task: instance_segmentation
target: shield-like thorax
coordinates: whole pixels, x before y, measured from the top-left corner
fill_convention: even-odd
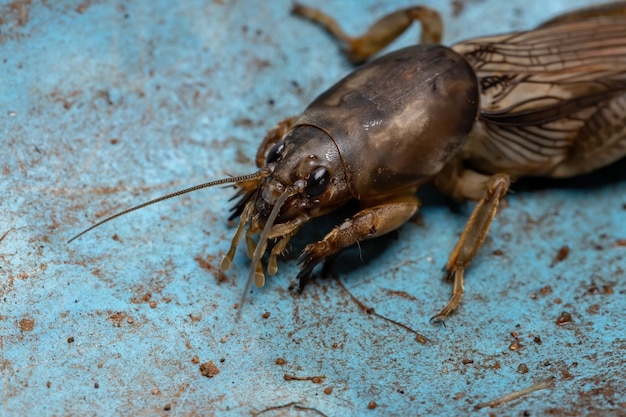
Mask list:
[[[458,54],[446,47],[420,45],[402,49],[372,61],[344,78],[315,100],[298,120],[296,124],[311,124],[325,130],[336,143],[354,195],[358,198],[375,197],[418,185],[439,172],[464,144],[476,118],[478,107],[478,94],[476,78],[472,69]]]

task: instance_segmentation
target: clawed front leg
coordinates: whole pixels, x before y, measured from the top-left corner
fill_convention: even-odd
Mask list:
[[[444,322],[446,317],[458,307],[461,301],[464,290],[464,272],[483,243],[497,210],[500,201],[509,189],[510,179],[507,174],[498,174],[488,177],[471,172],[472,175],[465,175],[465,179],[473,182],[473,184],[461,184],[470,189],[476,189],[479,184],[487,178],[484,195],[478,203],[468,221],[459,240],[451,254],[445,268],[449,279],[453,279],[453,288],[452,295],[446,306],[430,319]],[[457,181],[462,181],[462,177],[458,177]]]
[[[314,267],[321,262],[337,254],[343,249],[353,245],[363,240],[381,236],[399,227],[411,218],[419,208],[419,201],[411,191],[410,193],[392,197],[386,203],[365,208],[354,215],[335,228],[320,241],[307,245],[300,258],[302,269],[298,276],[300,290],[302,290]]]

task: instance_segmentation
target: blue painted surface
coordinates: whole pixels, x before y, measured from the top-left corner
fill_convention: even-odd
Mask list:
[[[511,194],[467,277],[465,301],[444,329],[427,321],[446,302],[451,287],[442,281],[440,270],[465,223],[472,205],[457,214],[438,204],[423,207],[424,225],[406,224],[395,239],[386,239],[363,248],[370,255],[362,266],[355,251],[343,257],[340,282],[364,304],[426,336],[430,342],[421,344],[405,329],[364,313],[335,280],[313,282],[300,297],[287,290],[297,274],[296,261],[288,259],[262,290],[253,290],[239,323],[233,305],[239,300],[249,265],[241,249],[222,282],[216,271],[234,230],[226,222],[231,190],[218,188],[193,194],[121,218],[68,245],[67,239],[96,220],[141,201],[209,179],[252,172],[255,149],[266,131],[282,118],[298,113],[318,94],[351,69],[332,42],[321,30],[289,15],[290,2],[215,1],[185,0],[178,2],[4,2],[0,9],[2,154],[0,158],[0,236],[7,232],[0,244],[0,334],[2,415],[255,415],[313,415],[468,414],[477,405],[553,376],[555,388],[539,391],[490,411],[505,415],[544,414],[626,413],[625,373],[626,357],[624,274],[626,247],[615,244],[626,237],[626,182],[618,181],[591,188],[551,188]],[[456,16],[451,3],[426,2],[442,11],[447,26],[446,44],[470,37],[531,27],[585,1],[495,1],[468,2]],[[316,3],[339,18],[349,33],[357,33],[376,18],[411,1],[328,1]],[[199,363],[213,361],[221,373],[210,379],[200,375]],[[324,376],[322,383],[285,380],[283,375]],[[555,325],[562,311],[572,314],[572,324]],[[571,248],[566,260],[552,264],[562,246]],[[418,36],[415,29],[394,46],[408,44]],[[522,348],[511,349],[514,331]],[[529,372],[517,372],[522,363]]]

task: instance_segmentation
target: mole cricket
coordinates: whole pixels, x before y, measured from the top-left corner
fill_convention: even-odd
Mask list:
[[[332,230],[320,241],[307,244],[300,257],[299,287],[301,291],[316,265],[334,258],[342,249],[397,229],[415,215],[419,207],[416,190],[430,181],[444,194],[458,201],[471,200],[478,202],[445,266],[446,277],[454,282],[450,301],[432,318],[442,322],[459,306],[464,290],[464,273],[482,244],[498,208],[512,181],[527,176],[558,178],[571,177],[598,169],[626,156],[626,3],[612,3],[562,14],[532,30],[466,40],[448,47],[440,45],[443,26],[438,12],[418,5],[383,16],[360,37],[348,37],[333,18],[321,11],[295,3],[292,12],[319,25],[344,46],[349,61],[361,65],[314,100],[299,116],[284,119],[268,132],[256,152],[257,172],[204,183],[151,200],[110,216],[72,237],[70,242],[106,222],[133,211],[176,196],[220,184],[233,184],[238,190],[230,219],[240,218],[228,251],[221,263],[222,271],[229,268],[244,232],[251,268],[242,298],[242,304],[253,280],[257,287],[264,286],[265,274],[277,274],[277,257],[287,251],[290,240],[311,219],[328,214],[356,199],[359,210]],[[422,27],[420,43],[368,60],[417,21]]]

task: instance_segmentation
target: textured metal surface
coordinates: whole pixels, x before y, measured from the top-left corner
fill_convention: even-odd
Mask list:
[[[241,295],[249,263],[241,250],[228,274],[219,274],[218,265],[234,230],[225,223],[231,190],[218,188],[189,195],[121,218],[68,245],[66,239],[101,217],[166,192],[219,177],[252,172],[255,149],[265,131],[283,117],[293,115],[350,68],[326,34],[289,14],[290,2],[163,0],[136,2],[90,1],[16,1],[0,5],[0,130],[0,297],[1,415],[400,415],[465,415],[477,405],[552,377],[554,386],[482,413],[577,415],[626,413],[626,357],[624,268],[626,264],[626,181],[602,181],[592,186],[531,187],[510,195],[467,278],[465,302],[444,328],[427,321],[446,301],[451,287],[441,280],[441,268],[470,212],[471,204],[455,214],[442,204],[428,204],[422,209],[424,225],[406,224],[396,236],[364,245],[362,265],[357,250],[345,254],[338,269],[340,280],[317,280],[300,297],[287,290],[298,270],[294,259],[281,263],[278,275],[250,295],[239,323],[233,306]],[[586,1],[488,1],[427,2],[443,12],[447,43],[470,37],[532,27],[561,11]],[[411,1],[327,1],[315,3],[339,18],[349,33],[356,33],[387,11],[409,5]],[[401,323],[429,338],[426,344],[417,343],[414,333],[361,309],[347,291],[381,316]],[[209,379],[201,374],[200,364],[212,361],[220,373]],[[419,32],[414,29],[393,47],[411,42]],[[556,324],[563,312],[571,314],[571,323]],[[285,374],[319,380],[285,380]],[[570,247],[567,256],[558,261],[563,246]],[[303,245],[315,232],[298,239]]]

